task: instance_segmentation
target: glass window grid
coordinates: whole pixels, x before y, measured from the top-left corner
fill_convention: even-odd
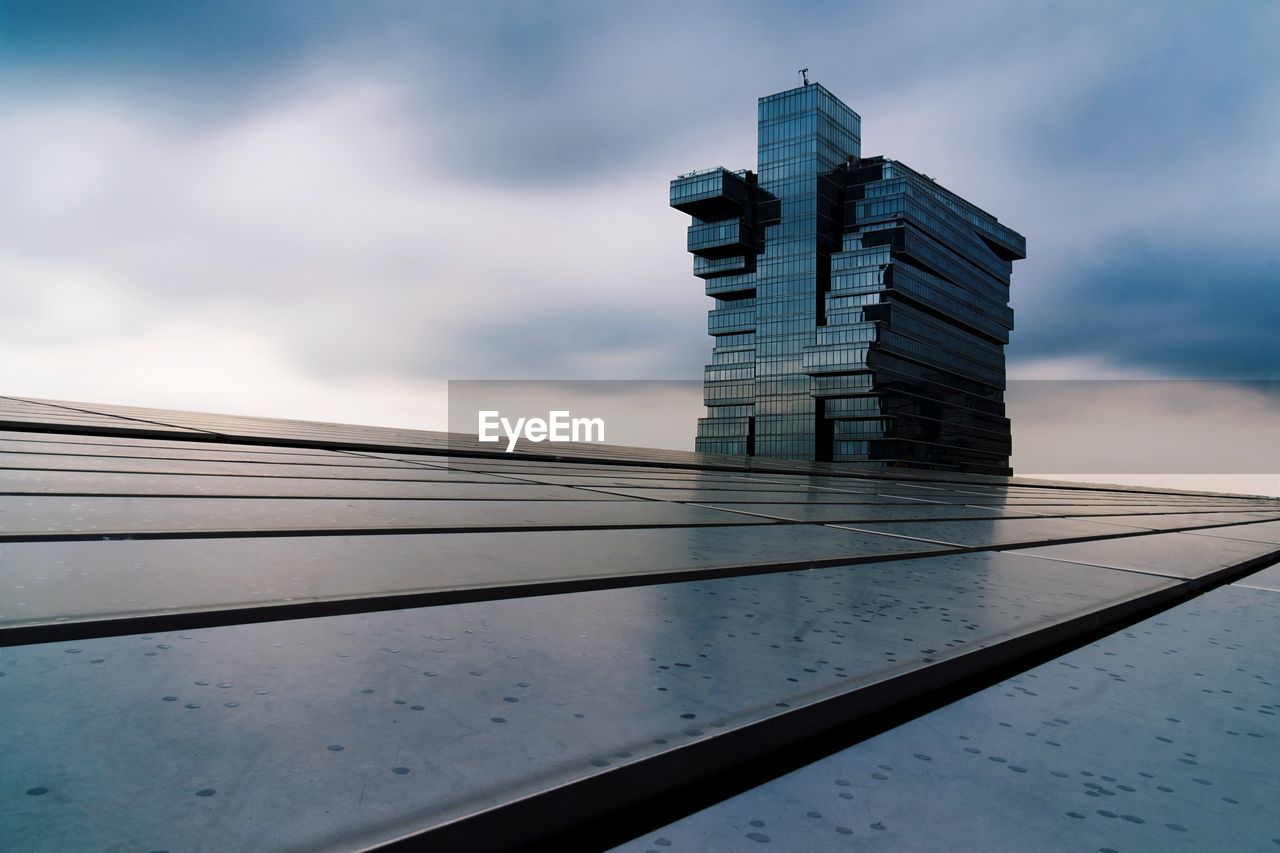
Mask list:
[[[857,115],[816,84],[760,100],[760,187],[775,197],[758,215],[778,218],[762,222],[755,267],[713,271],[731,281],[706,287],[709,295],[725,298],[709,314],[709,331],[721,333],[714,339],[739,341],[740,350],[713,350],[707,399],[717,398],[701,450],[716,444],[745,450],[744,425],[748,410],[756,414],[756,453],[813,458],[814,394],[825,392],[864,393],[876,387],[870,368],[892,385],[905,383],[1003,410],[999,389],[986,387],[984,367],[1003,366],[1001,347],[1013,318],[1007,304],[1008,256],[1016,253],[1015,233],[923,176],[883,161],[834,172],[857,147]],[[836,361],[846,356],[833,349],[825,352],[814,345],[832,332],[866,349],[852,359],[862,364],[841,375],[805,374],[805,360]],[[864,228],[845,234],[841,189],[851,175],[884,182],[879,186],[851,187],[851,211]],[[939,458],[937,450],[910,450],[894,439],[862,442],[873,458],[891,450],[903,458]],[[944,432],[941,424],[924,424],[925,418],[892,427],[896,436],[936,437]],[[956,427],[947,435],[973,446],[978,440],[962,431],[978,424],[953,406]],[[847,429],[868,435],[891,430],[892,417],[883,416]],[[717,248],[712,241],[733,238],[728,232],[703,229],[693,245]],[[743,322],[749,305],[754,328],[725,327],[727,323]],[[755,370],[749,399],[743,373],[750,364]],[[979,412],[983,426],[1001,427],[1002,420]],[[981,233],[1008,254],[1000,256],[974,233]],[[888,350],[869,349],[883,330]],[[893,417],[911,418],[906,404],[899,404]],[[726,394],[742,394],[742,402],[728,402]],[[875,217],[894,217],[894,221],[862,222]],[[993,457],[984,461],[996,467],[1005,462]],[[822,308],[827,326],[817,326]]]
[[[903,193],[878,199],[855,202],[856,217],[855,224],[862,228],[881,220],[905,217],[915,225],[976,265],[995,276],[1005,278],[1011,274],[1012,262],[1000,257],[952,212],[930,200],[921,201]]]

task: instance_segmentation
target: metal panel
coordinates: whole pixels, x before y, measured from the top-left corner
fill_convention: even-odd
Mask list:
[[[1161,533],[1146,536],[1054,545],[1016,552],[1069,562],[1089,564],[1189,579],[1210,576],[1223,569],[1265,558],[1280,555],[1280,545],[1195,536],[1187,533]]]
[[[1127,554],[1164,553],[1168,538],[1123,525],[1154,519],[1215,523],[1276,516],[1277,501],[932,472],[898,471],[593,445],[508,455],[444,433],[0,398],[0,409],[38,420],[53,432],[0,433],[0,452],[47,468],[0,469],[0,491],[44,493],[0,499],[0,523],[46,541],[0,542],[0,765],[0,836],[17,849],[355,847],[426,828],[440,850],[517,844],[1004,662],[1141,608],[1155,607],[1195,585],[1196,553],[1211,567],[1257,556],[1268,544],[1189,535],[1170,564],[1187,568],[1177,579],[1010,553],[950,554],[959,547],[903,537],[913,528],[986,547],[1106,535]],[[1204,530],[1269,536],[1263,524]],[[844,519],[879,533],[802,522]],[[491,526],[552,525],[558,529],[478,532]],[[689,505],[727,501],[735,511]]]
[[[1172,588],[1164,579],[1083,566],[1049,572],[1049,561],[997,554],[972,554],[872,565],[200,630],[181,635],[132,636],[0,649],[7,724],[0,730],[0,757],[8,784],[0,787],[0,832],[17,850],[118,847],[132,849],[353,848],[435,826],[524,798],[585,785],[596,792],[618,787],[628,767],[648,766],[672,785],[689,768],[684,749],[722,741],[749,755],[756,729],[841,697],[856,696],[925,669],[934,669],[1126,601]],[[543,811],[540,821],[573,820],[592,798],[579,792],[565,808]]]
[[[1274,517],[1272,514],[1208,512],[1210,513],[1193,513],[1150,515],[1128,515],[1116,522],[1133,526],[1140,526],[1155,529],[1181,529],[1247,522],[1254,519]]]
[[[856,495],[832,490],[756,489],[700,488],[696,489],[684,488],[643,488],[595,486],[580,486],[584,489],[590,488],[628,497],[656,500],[693,502],[705,504],[728,504],[745,503],[768,506],[794,504],[832,504],[865,503],[863,494]],[[877,501],[873,495],[871,501]]]
[[[630,583],[655,582],[667,574],[801,566],[945,550],[945,546],[865,533],[802,525],[520,532],[0,543],[0,642],[7,628],[40,624],[78,636],[123,632],[119,626],[94,624],[94,620],[151,614],[178,620],[185,614],[221,611],[219,625],[251,618],[239,608],[289,605],[296,610],[348,600],[352,610],[374,610],[441,600],[520,595],[529,587],[538,589],[618,578]]]
[[[1280,544],[1280,522],[1272,521],[1257,523],[1195,531],[1195,535],[1201,535],[1222,538],[1228,538],[1275,544]]]
[[[1242,580],[1236,582],[1235,586],[1243,586],[1261,590],[1280,592],[1280,565],[1276,565],[1253,574]]]
[[[1057,516],[1148,516],[1181,513],[1184,517],[1201,514],[1201,510],[1208,511],[1231,508],[1232,514],[1224,518],[1228,521],[1236,520],[1243,521],[1254,520],[1247,504],[1225,504],[1208,502],[1189,505],[1145,501],[1134,503],[1101,499],[1086,502],[1068,503],[1057,501],[1026,501],[1011,498],[1009,505],[1034,511],[1041,514]],[[1218,523],[1224,519],[1215,519],[1213,523]],[[1121,518],[1120,522],[1125,523],[1126,519]]]
[[[276,464],[270,461],[230,462],[213,459],[196,460],[98,456],[74,454],[38,454],[0,453],[0,470],[71,470],[78,471],[166,473],[197,475],[214,475],[289,476],[293,477],[316,476],[328,477],[399,476],[407,479],[425,468],[405,463],[377,463],[364,466],[357,457],[336,457],[330,462]]]
[[[713,488],[725,490],[807,492],[815,488],[802,483],[775,483],[771,481],[758,482],[749,477],[711,472],[690,472],[680,475],[648,473],[637,475],[614,468],[589,474],[564,474],[522,470],[517,466],[488,466],[483,469],[491,473],[518,477],[543,483],[602,488],[624,488],[640,490],[658,495],[669,489]],[[454,468],[472,467],[459,465]]]
[[[536,527],[633,527],[638,526],[768,524],[768,519],[674,503],[633,500],[603,501],[548,500],[365,500],[345,498],[290,499],[145,497],[99,497],[22,496],[0,498],[0,538],[21,538],[36,535],[114,536],[143,533],[293,531],[378,529],[455,530]],[[551,490],[557,487],[529,486],[530,490]],[[481,491],[488,487],[478,485],[469,487]]]
[[[567,500],[616,501],[635,500],[619,496],[558,486],[527,483],[463,471],[423,469],[422,473],[412,472],[406,477],[395,475],[356,478],[314,477],[307,478],[209,475],[189,476],[165,473],[123,473],[56,471],[0,471],[0,494],[50,494],[200,497],[318,497],[439,500]]]
[[[1139,527],[1125,528],[1109,524],[1101,524],[1074,519],[1046,518],[994,518],[990,519],[888,522],[882,523],[866,523],[858,522],[839,526],[895,535],[907,536],[940,543],[962,545],[968,547],[990,547],[1021,543],[1028,543],[1091,537],[1111,537],[1149,532]]]
[[[163,456],[171,454],[186,455],[211,451],[224,451],[262,456],[286,453],[292,456],[315,458],[330,458],[341,456],[352,458],[373,458],[352,453],[310,448],[282,448],[268,445],[228,444],[214,442],[149,438],[144,439],[114,436],[83,435],[60,433],[37,433],[6,430],[0,433],[0,450],[13,452],[152,455]],[[447,464],[447,457],[434,457],[443,464]]]
[[[755,503],[719,500],[699,503],[699,505],[740,512],[746,512],[766,517],[799,521],[832,523],[847,522],[936,519],[995,519],[1011,517],[1034,517],[1029,512],[985,507],[955,506],[920,502],[888,505],[875,505],[829,502],[825,496],[816,495],[817,503]]]
[[[1221,589],[645,836],[618,850],[744,850],[764,846],[782,850],[860,849],[893,851],[980,850],[1145,850],[1182,851],[1275,849],[1280,843],[1275,791],[1280,790],[1280,668],[1273,650],[1280,627],[1280,595],[1232,586]]]
[[[0,464],[29,455],[40,457],[59,456],[69,459],[169,459],[199,461],[354,466],[370,468],[404,468],[406,463],[391,460],[386,460],[350,453],[309,450],[298,452],[277,448],[242,449],[235,445],[191,442],[182,447],[113,446],[50,442],[18,442],[2,441],[0,445]]]
[[[142,434],[193,435],[200,431],[141,419],[126,419],[96,411],[85,411],[87,407],[6,397],[0,397],[0,427],[15,427],[20,430],[29,431],[44,425],[55,424],[64,427],[72,427],[81,432],[128,430]],[[159,410],[147,410],[153,414],[158,414]]]

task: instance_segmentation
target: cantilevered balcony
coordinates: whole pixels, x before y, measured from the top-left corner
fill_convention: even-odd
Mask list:
[[[756,318],[754,300],[735,300],[721,307],[711,309],[708,313],[708,334],[718,335],[755,331]]]
[[[734,255],[742,255],[753,251],[751,228],[745,220],[739,218],[694,224],[688,227],[687,247],[690,253],[706,258],[722,258]]]
[[[698,256],[694,257],[693,274],[697,277],[707,279],[749,272],[754,269],[755,258],[754,254],[743,255],[739,254],[721,258],[711,259]]]
[[[718,220],[741,216],[751,200],[751,185],[748,181],[749,172],[735,173],[720,166],[683,175],[672,181],[670,187],[670,206],[701,220]]]
[[[826,374],[845,374],[859,372],[868,370],[867,355],[870,345],[866,343],[851,343],[829,346],[805,346],[803,353],[803,369],[805,373],[814,376]]]

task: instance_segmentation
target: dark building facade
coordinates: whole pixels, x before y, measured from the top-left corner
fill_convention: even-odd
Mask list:
[[[1007,474],[1012,439],[1004,408],[1004,349],[1014,322],[1008,300],[1012,261],[1025,257],[1025,238],[928,177],[888,158],[860,156],[860,117],[818,83],[760,98],[758,172],[712,168],[681,176],[670,184],[670,205],[692,216],[687,245],[713,305],[707,327],[716,342],[704,375],[707,416],[699,421],[696,449],[702,452]]]

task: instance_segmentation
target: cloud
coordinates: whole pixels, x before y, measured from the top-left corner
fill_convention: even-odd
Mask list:
[[[6,360],[5,385],[53,397],[83,386],[74,374],[90,368],[152,391],[187,357],[186,385],[207,389],[206,408],[227,407],[239,383],[294,372],[317,382],[441,381],[457,376],[695,376],[702,362],[704,298],[682,251],[684,222],[665,206],[665,176],[628,177],[603,187],[509,188],[467,184],[433,158],[431,127],[405,108],[403,91],[387,83],[328,80],[286,100],[257,106],[212,129],[167,121],[144,101],[66,98],[14,103],[0,135],[0,175],[9,190],[0,214],[0,304],[14,358]],[[190,347],[170,348],[168,331],[195,324],[219,357],[198,358]],[[154,342],[153,364],[139,357],[142,339]],[[57,346],[85,361],[49,358]],[[176,405],[177,392],[150,401]]]
[[[321,374],[301,368],[281,347],[260,336],[238,333],[229,326],[209,326],[198,318],[170,319],[160,327],[139,330],[134,336],[114,335],[91,341],[32,346],[0,335],[0,373],[6,395],[172,408],[254,416],[279,416],[300,419],[446,430],[446,384],[404,375],[346,377]]]
[[[35,394],[244,412],[244,401],[272,403],[262,413],[370,421],[377,393],[396,411],[411,412],[449,377],[697,377],[706,358],[705,299],[683,251],[685,218],[666,208],[666,182],[677,173],[712,164],[749,168],[755,160],[754,96],[789,86],[802,65],[864,116],[864,152],[888,154],[932,175],[1029,236],[1030,258],[1015,265],[1013,300],[1019,315],[1009,362],[1025,375],[1273,376],[1276,261],[1270,224],[1280,220],[1280,173],[1271,148],[1280,128],[1280,69],[1267,38],[1280,14],[1272,4],[1240,4],[1228,12],[1155,3],[1060,8],[995,1],[976,4],[811,5],[802,16],[786,3],[609,5],[592,3],[412,4],[219,4],[138,4],[102,23],[94,12],[54,14],[46,4],[6,4],[0,24],[0,68],[11,82],[0,95],[0,180],[7,190],[0,206],[0,387]]]
[[[1258,245],[1238,239],[1235,245],[1219,238],[1183,246],[1155,243],[1142,234],[1110,240],[1097,253],[1080,259],[1071,286],[1039,300],[1040,311],[1022,313],[1013,350],[1024,359],[1067,358],[1081,353],[1104,354],[1110,365],[1122,365],[1134,372],[1158,372],[1176,378],[1280,378],[1280,340],[1276,334],[1276,321],[1280,316],[1280,254],[1272,244]]]

